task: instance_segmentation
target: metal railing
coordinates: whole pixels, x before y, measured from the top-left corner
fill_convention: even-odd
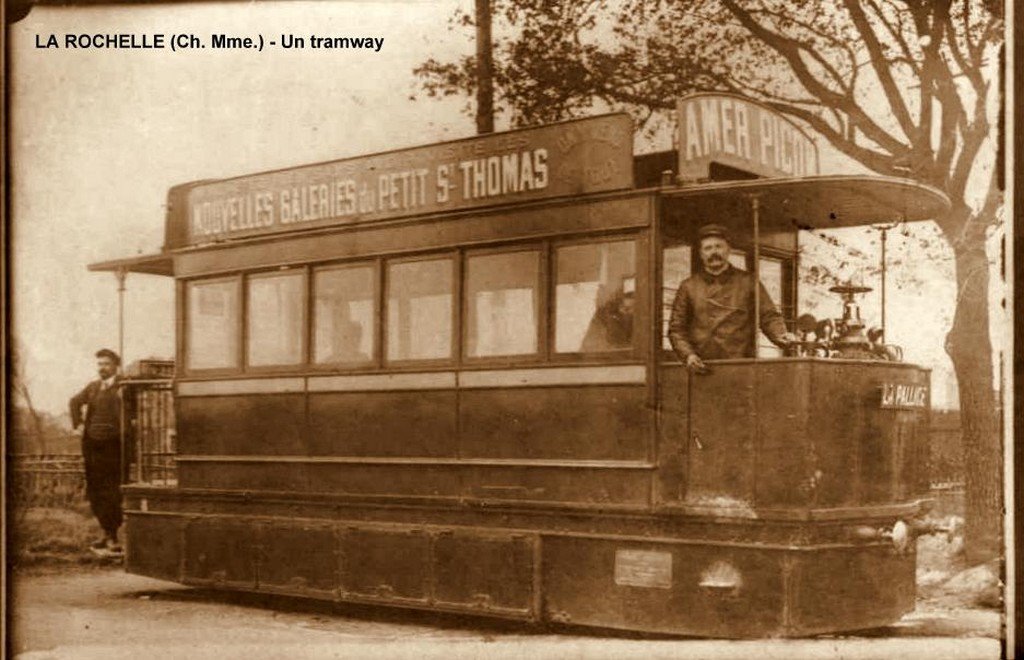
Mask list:
[[[131,405],[134,421],[133,432],[127,442],[128,450],[124,457],[127,481],[164,485],[174,485],[177,481],[177,468],[176,464],[177,444],[172,381],[166,379],[126,380],[126,395],[132,398]]]

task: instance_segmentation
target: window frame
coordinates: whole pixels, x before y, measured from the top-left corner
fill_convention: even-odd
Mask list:
[[[451,367],[459,364],[459,344],[461,336],[461,296],[462,260],[458,248],[440,251],[410,255],[396,255],[382,258],[381,271],[383,282],[380,310],[380,348],[381,354],[380,367],[381,371],[409,369],[420,367]],[[421,261],[440,261],[448,259],[452,269],[451,333],[449,355],[443,358],[418,358],[394,360],[388,355],[387,344],[389,340],[390,319],[389,304],[391,287],[390,266],[394,264],[411,263]]]
[[[798,312],[797,269],[797,254],[779,248],[760,246],[759,253],[761,258],[780,261],[781,267],[782,300],[774,301],[781,314],[786,320],[786,310],[792,311],[792,319],[788,319],[790,323],[794,322]],[[752,249],[747,261],[748,271],[753,272],[753,256]],[[786,329],[791,329],[788,324]]]
[[[646,257],[653,240],[638,228],[622,231],[565,235],[446,248],[438,250],[381,254],[251,269],[181,279],[182,328],[180,346],[184,377],[213,377],[247,375],[350,373],[378,373],[461,368],[476,369],[530,364],[555,366],[579,363],[632,363],[642,358],[650,340],[644,333],[645,322],[656,317],[648,289],[650,275],[645,267]],[[599,352],[556,352],[557,323],[558,249],[621,242],[628,242],[633,246],[635,297],[633,337],[629,347]],[[537,259],[536,296],[537,303],[536,336],[537,350],[529,355],[473,356],[468,355],[470,301],[468,295],[468,260],[475,257],[531,252]],[[446,261],[451,267],[451,341],[447,358],[390,359],[388,355],[388,333],[390,329],[389,298],[392,282],[390,266],[423,261]],[[317,273],[371,267],[374,334],[373,356],[366,362],[315,363],[316,319],[316,279]],[[300,360],[294,363],[278,365],[252,365],[249,361],[250,345],[251,280],[295,274],[301,281],[301,304]],[[238,304],[235,328],[236,353],[232,367],[188,368],[193,342],[190,330],[192,320],[190,307],[195,285],[232,283]]]
[[[308,348],[306,365],[309,370],[315,372],[357,372],[375,370],[383,368],[383,338],[384,316],[382,299],[383,257],[340,262],[322,262],[309,265],[307,326],[306,331]],[[316,275],[321,272],[359,268],[368,266],[372,269],[373,333],[373,350],[370,360],[363,362],[331,362],[319,363],[315,361],[316,317]]]
[[[648,316],[643,309],[647,299],[646,289],[646,274],[643,270],[644,259],[641,251],[644,246],[643,233],[639,229],[627,233],[623,233],[562,237],[550,241],[548,258],[549,268],[548,305],[547,354],[545,359],[550,364],[568,364],[584,362],[630,362],[642,358],[643,332],[638,330],[637,321],[643,322]],[[556,347],[557,318],[558,254],[559,248],[605,243],[623,242],[630,241],[634,245],[635,287],[634,322],[632,344],[627,348],[598,352],[557,352]]]
[[[288,373],[306,369],[309,364],[309,344],[308,340],[309,318],[309,265],[281,267],[270,270],[249,271],[244,274],[244,298],[242,319],[243,331],[243,372],[256,374],[265,373]],[[267,365],[253,365],[249,364],[250,330],[250,293],[249,282],[258,279],[267,279],[272,277],[299,274],[302,288],[300,293],[302,322],[299,333],[300,349],[299,361],[294,363]]]
[[[242,373],[245,356],[245,327],[246,311],[245,307],[244,272],[227,275],[216,275],[212,277],[200,277],[183,280],[183,320],[182,345],[184,372],[190,375],[215,376]],[[236,343],[235,365],[230,367],[201,367],[195,368],[191,366],[192,342],[192,322],[191,303],[195,284],[234,283],[238,305],[237,316],[234,332]]]
[[[466,366],[476,366],[534,363],[547,362],[549,346],[547,329],[549,325],[550,309],[548,290],[551,282],[549,266],[551,247],[549,242],[527,242],[463,250],[461,257],[461,272],[460,303],[462,324],[460,330],[460,363]],[[473,257],[532,252],[537,254],[537,278],[535,282],[537,302],[536,334],[537,350],[529,354],[474,356],[468,354],[470,300],[467,294],[469,273],[468,260]]]
[[[657,321],[659,328],[659,334],[656,351],[661,353],[674,355],[674,351],[669,344],[666,348],[665,344],[668,340],[668,332],[674,300],[679,287],[672,289],[671,299],[668,304],[664,304],[665,278],[665,266],[664,259],[666,249],[681,246],[686,246],[690,251],[689,263],[690,267],[689,272],[683,275],[680,285],[689,277],[696,273],[697,262],[700,258],[696,248],[688,239],[683,239],[666,247],[664,243],[658,246],[657,263],[658,270],[657,303],[660,309]]]
[[[759,250],[760,259],[770,259],[780,262],[781,288],[781,300],[773,301],[782,317],[788,331],[795,332],[795,325],[799,304],[797,285],[797,254],[778,248],[761,246]],[[753,271],[753,257],[752,252],[748,259],[748,270]],[[761,332],[759,332],[756,347],[760,347]]]

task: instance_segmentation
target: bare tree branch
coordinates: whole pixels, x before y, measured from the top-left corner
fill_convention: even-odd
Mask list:
[[[848,156],[857,160],[876,172],[888,175],[898,175],[902,172],[897,166],[897,159],[890,154],[869,149],[858,145],[840,132],[834,129],[820,117],[803,108],[773,101],[764,101],[767,106],[802,120],[828,140],[836,149]]]
[[[940,139],[938,151],[935,156],[934,165],[937,180],[940,176],[942,184],[946,184],[958,144],[958,139]],[[956,129],[960,124],[960,116],[953,104],[945,102],[941,104],[940,123],[939,127],[940,135],[957,135]]]
[[[877,19],[885,28],[899,47],[903,55],[902,61],[905,61],[916,75],[920,76],[921,72],[920,66],[915,57],[915,55],[904,35],[905,27],[902,20],[900,8],[892,7],[895,18],[895,24],[886,18],[883,7],[874,0],[865,0],[868,6],[872,8]]]
[[[727,87],[729,91],[739,94],[746,94],[762,100],[768,100],[789,105],[811,106],[822,109],[832,109],[823,104],[818,99],[811,97],[796,98],[784,96],[747,82],[736,78],[721,79],[722,84]],[[833,114],[838,119],[838,113]]]
[[[943,19],[941,23],[945,28],[948,35],[946,42],[947,47],[961,72],[965,75],[973,87],[976,93],[980,93],[985,84],[981,73],[980,68],[974,66],[961,51],[958,44],[954,28],[951,22],[951,18],[947,14]]]
[[[832,34],[828,34],[809,22],[802,20],[791,14],[784,14],[766,9],[751,10],[751,15],[766,15],[778,20],[784,21],[808,32],[826,41],[846,54],[850,69],[855,73],[856,69],[856,56],[849,44]],[[793,40],[800,45],[801,49],[824,69],[838,86],[840,91],[845,94],[850,94],[853,88],[850,80],[845,79],[833,64],[826,59],[812,43],[805,41]]]
[[[854,125],[869,139],[893,155],[908,155],[909,148],[874,122],[851,96],[837,93],[821,83],[808,69],[799,54],[799,49],[787,38],[766,28],[751,17],[747,11],[739,7],[734,0],[722,0],[723,5],[731,12],[736,19],[756,37],[781,55],[789,65],[800,83],[812,94],[821,99],[823,103],[832,105],[847,114]],[[860,149],[855,145],[850,145],[853,150]]]
[[[843,0],[845,5],[855,25],[858,29],[870,56],[877,77],[886,96],[895,118],[912,144],[917,145],[922,139],[919,131],[912,118],[897,84],[887,64],[884,52],[876,34],[858,0]]]
[[[990,127],[986,114],[988,86],[986,85],[983,93],[978,95],[976,99],[972,124],[963,131],[961,148],[949,178],[948,187],[948,193],[959,198],[963,196],[967,182],[981,148],[987,138],[990,131]]]

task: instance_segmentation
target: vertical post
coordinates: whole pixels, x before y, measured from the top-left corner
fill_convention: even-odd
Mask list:
[[[873,227],[881,232],[881,239],[880,271],[881,279],[881,312],[880,325],[882,332],[882,342],[887,341],[886,330],[887,288],[887,232],[898,226],[898,222],[888,224],[882,225],[877,225]]]
[[[123,363],[124,351],[124,296],[126,289],[125,285],[127,273],[126,267],[121,266],[114,272],[118,282],[118,353],[121,357]]]
[[[882,342],[886,341],[886,298],[887,276],[887,260],[886,255],[888,226],[881,228],[881,318]]]
[[[135,446],[136,480],[140,482],[146,482],[151,480],[151,475],[148,474],[144,460],[145,456],[144,450],[150,443],[150,435],[152,427],[152,402],[149,385],[139,387],[136,391],[136,418],[137,422],[136,429]]]
[[[751,200],[751,210],[753,230],[753,264],[752,268],[753,276],[754,302],[754,326],[753,335],[754,357],[758,358],[761,302],[760,298],[760,231],[759,226],[760,204],[759,197],[753,196]]]
[[[126,414],[126,399],[132,395],[123,384],[118,389],[120,428],[121,461],[120,470],[120,481],[125,484],[128,480],[128,464],[129,466],[126,427],[128,420]],[[125,284],[127,273],[126,267],[120,266],[115,272],[118,284],[118,352],[121,362],[118,370],[123,370],[124,364],[124,294],[126,289]]]
[[[476,121],[478,134],[494,133],[493,91],[493,62],[490,0],[475,0],[476,35],[477,101]]]

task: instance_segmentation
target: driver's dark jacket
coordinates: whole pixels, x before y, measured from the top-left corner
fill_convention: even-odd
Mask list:
[[[754,305],[753,275],[730,266],[716,276],[702,270],[682,282],[675,294],[668,332],[673,349],[684,362],[693,353],[704,359],[720,359],[754,357],[755,351],[753,324]],[[780,344],[782,335],[786,332],[784,321],[764,287],[760,283],[760,326],[765,335],[776,344]]]

